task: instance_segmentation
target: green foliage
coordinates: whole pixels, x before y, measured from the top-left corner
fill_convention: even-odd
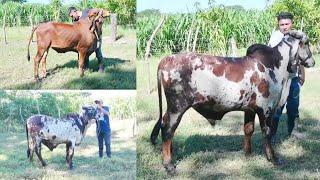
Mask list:
[[[296,29],[300,29],[302,20],[303,20],[303,26],[302,30],[309,36],[311,42],[314,43],[318,43],[320,39],[320,5],[319,0],[308,0],[304,1],[296,0],[276,0],[268,10],[272,13],[275,18],[279,13],[279,12],[284,11],[291,12],[294,16],[294,28]]]
[[[135,22],[136,2],[135,0],[102,0],[98,1],[90,0],[82,0],[79,4],[73,5],[63,5],[61,0],[51,0],[50,4],[28,3],[22,3],[10,1],[5,2],[0,4],[0,23],[3,24],[3,17],[6,10],[7,15],[6,20],[7,26],[27,26],[31,24],[30,20],[32,18],[33,24],[37,24],[41,22],[54,21],[70,22],[71,20],[68,14],[68,10],[69,6],[74,6],[80,10],[92,8],[104,8],[109,10],[113,13],[118,13],[118,24],[125,25],[134,26]]]
[[[90,97],[91,93],[89,92],[54,92],[56,93],[48,92],[17,91],[0,91],[0,121],[2,125],[0,128],[0,131],[22,131],[24,127],[25,121],[31,116],[35,114],[43,114],[55,117],[63,117],[67,114],[71,112],[78,112],[82,105],[93,105],[93,101]],[[128,98],[110,97],[108,104],[110,107],[110,114],[113,119],[127,119],[134,118],[134,114],[136,110],[135,105],[135,98]]]
[[[260,43],[267,44],[272,31],[277,28],[277,16],[279,12],[284,11],[292,12],[295,17],[294,27],[299,30],[303,18],[303,29],[309,37],[312,44],[319,43],[320,31],[320,0],[314,0],[300,1],[298,0],[276,0],[273,4],[262,11],[258,10],[246,10],[240,6],[218,6],[213,3],[208,9],[203,10],[199,9],[196,13],[188,14],[163,14],[169,17],[156,36],[151,47],[151,53],[154,55],[161,54],[165,52],[171,53],[175,53],[187,50],[189,33],[191,37],[189,40],[189,50],[195,40],[195,34],[197,27],[199,31],[196,41],[196,52],[212,53],[216,55],[228,55],[229,40],[233,37],[235,40],[239,49],[248,47],[254,43]],[[156,11],[154,16],[149,13],[145,15],[142,13],[138,15],[137,24],[137,53],[141,58],[145,52],[146,44],[150,37],[153,31],[157,26],[160,21],[161,17]]]
[[[253,43],[266,43],[274,26],[273,19],[270,12],[251,10],[246,11],[238,8],[227,8],[220,6],[203,11],[200,11],[194,14],[169,14],[167,20],[164,25],[155,38],[152,45],[151,54],[160,54],[164,52],[169,52],[174,53],[187,50],[189,33],[191,35],[189,41],[189,50],[190,50],[194,41],[197,40],[196,49],[197,52],[208,52],[221,55],[227,55],[229,39],[233,37],[236,40],[238,48],[247,47]],[[149,39],[153,31],[160,21],[160,16],[154,16],[138,17],[137,24],[138,29],[137,34],[137,52],[139,56],[143,55],[145,51],[146,43]],[[196,29],[200,29],[196,40],[195,38]]]

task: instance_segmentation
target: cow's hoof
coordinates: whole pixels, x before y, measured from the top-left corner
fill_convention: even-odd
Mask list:
[[[100,73],[104,73],[104,67],[100,68],[99,68],[98,72]]]
[[[176,166],[170,163],[171,164],[166,164],[165,167],[166,170],[169,175],[173,175],[176,174]]]

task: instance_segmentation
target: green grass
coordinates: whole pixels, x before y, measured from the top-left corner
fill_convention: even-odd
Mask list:
[[[31,163],[27,157],[26,151],[27,149],[27,142],[25,133],[0,133],[0,179],[136,179],[136,150],[135,139],[130,137],[127,132],[130,131],[129,126],[118,126],[112,129],[112,142],[111,146],[112,152],[112,156],[109,160],[105,155],[101,160],[98,156],[98,148],[97,139],[95,135],[95,126],[92,126],[81,144],[75,148],[75,151],[73,159],[74,169],[69,171],[65,161],[65,145],[61,144],[51,152],[51,151],[42,144],[42,155],[47,164],[47,167],[42,167],[35,153]],[[114,120],[113,125],[117,124]],[[127,124],[133,124],[128,122],[127,122]]]
[[[4,45],[2,33],[0,37],[0,52],[1,56],[0,79],[0,88],[3,89],[136,89],[136,82],[135,55],[136,45],[135,30],[119,27],[118,32],[119,39],[114,43],[110,43],[110,30],[109,26],[105,26],[103,36],[102,51],[105,55],[104,64],[106,66],[104,73],[98,73],[98,63],[94,52],[90,57],[90,61],[89,70],[86,71],[84,77],[80,78],[78,69],[77,54],[73,52],[63,53],[60,54],[51,49],[48,54],[47,61],[47,67],[49,74],[47,78],[40,83],[36,83],[33,77],[33,59],[36,53],[36,43],[32,43],[30,47],[31,59],[29,63],[27,60],[27,46],[31,31],[31,27],[13,27],[7,28],[8,36],[8,44]],[[39,73],[41,76],[41,65]]]
[[[173,144],[174,163],[177,165],[177,174],[173,176],[168,176],[162,164],[161,145],[161,139],[159,136],[156,146],[151,145],[149,138],[153,127],[158,117],[158,101],[157,92],[147,93],[147,67],[145,61],[137,61],[137,106],[138,110],[137,115],[140,130],[137,142],[137,164],[138,168],[137,175],[138,179],[164,179],[168,178],[173,179],[316,179],[320,177],[320,159],[319,155],[320,141],[320,96],[319,94],[320,84],[316,82],[320,81],[319,55],[315,55],[317,66],[306,71],[306,82],[301,90],[300,99],[300,107],[301,131],[308,134],[308,138],[300,140],[287,136],[286,114],[282,115],[278,131],[279,141],[275,148],[276,153],[280,158],[285,160],[286,164],[280,167],[274,166],[266,160],[263,151],[263,141],[258,119],[256,116],[254,136],[252,136],[253,156],[249,158],[245,157],[242,145],[244,137],[243,128],[243,112],[233,112],[228,114],[213,127],[199,114],[195,111],[190,109],[184,115],[174,137]],[[156,69],[161,57],[151,57],[152,89],[156,89]],[[167,103],[163,100],[164,111]]]

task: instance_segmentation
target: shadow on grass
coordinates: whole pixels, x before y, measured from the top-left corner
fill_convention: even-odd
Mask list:
[[[81,78],[80,76],[69,78],[71,80],[66,83],[58,86],[61,86],[54,89],[136,89],[136,72],[135,68],[129,68],[123,69],[122,64],[129,64],[126,66],[130,66],[131,62],[129,61],[116,58],[104,58],[105,71],[104,73],[92,74],[85,71],[85,76]],[[58,65],[54,68],[48,69],[48,73],[47,78],[42,81],[44,82],[49,81],[51,76],[53,76],[58,73],[62,70],[66,68],[71,68],[78,69],[78,64],[77,60],[72,60],[62,65]],[[9,87],[8,89],[42,89],[42,82],[38,83],[34,81]],[[89,63],[89,70],[98,71],[99,67],[98,66],[98,60],[91,60]]]

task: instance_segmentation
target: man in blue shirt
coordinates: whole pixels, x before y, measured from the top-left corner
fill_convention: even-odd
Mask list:
[[[96,125],[97,129],[96,130],[98,139],[99,151],[99,157],[102,158],[103,156],[103,142],[105,142],[106,149],[106,153],[107,157],[111,158],[111,130],[109,120],[109,107],[107,106],[103,106],[103,101],[100,99],[94,101],[96,105],[97,109],[97,121]]]

